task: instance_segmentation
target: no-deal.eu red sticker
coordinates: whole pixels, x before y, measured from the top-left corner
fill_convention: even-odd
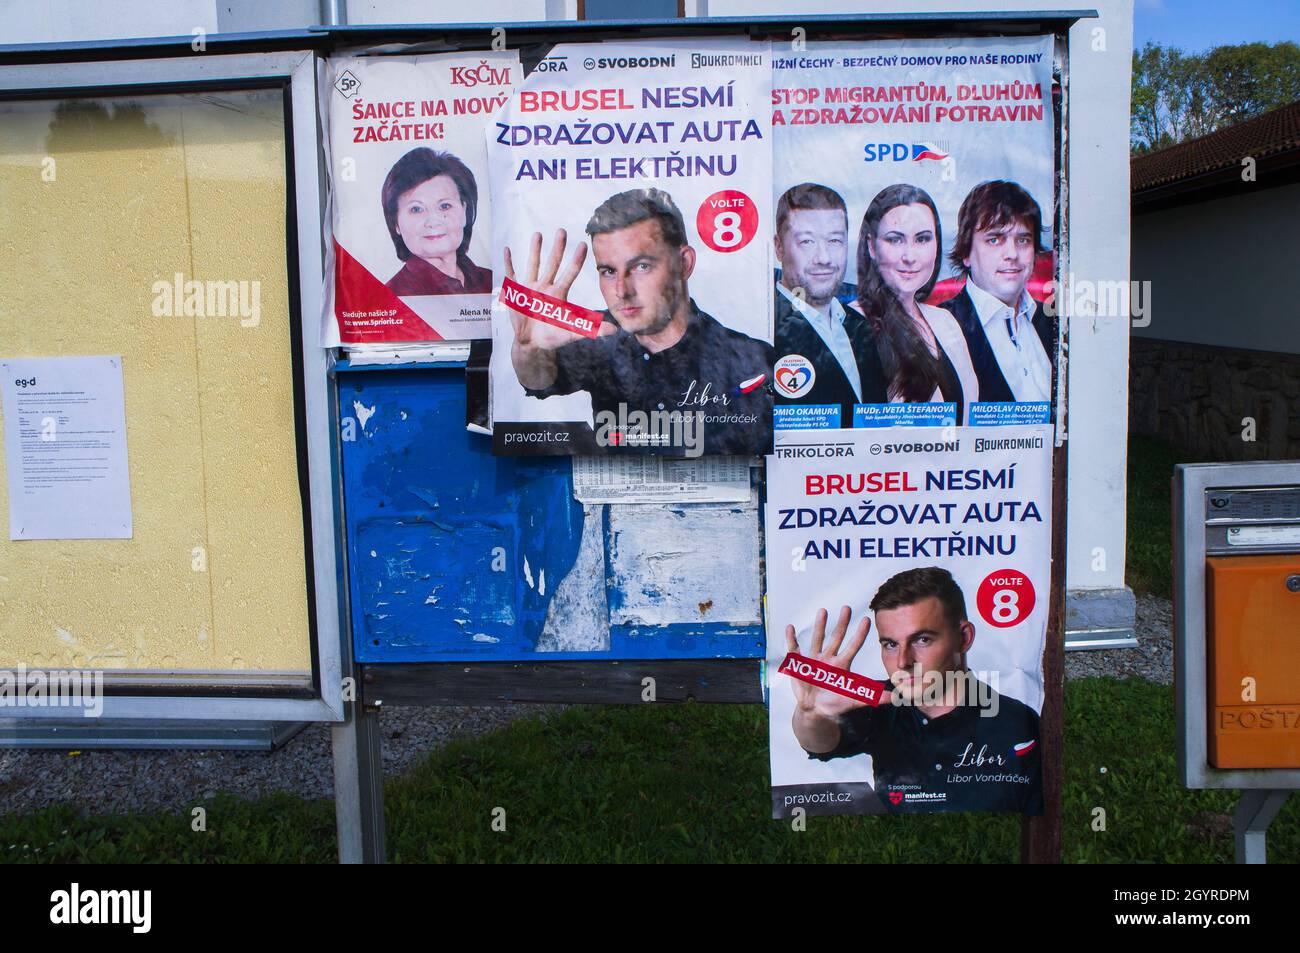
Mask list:
[[[788,653],[782,662],[778,672],[873,706],[878,706],[891,697],[892,689],[885,683],[794,653]]]
[[[528,288],[508,278],[504,278],[500,300],[509,307],[521,314],[565,329],[588,338],[596,338],[599,334],[602,314]]]

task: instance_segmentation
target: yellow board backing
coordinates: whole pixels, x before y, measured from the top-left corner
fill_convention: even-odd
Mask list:
[[[305,674],[310,668],[303,520],[295,443],[286,233],[286,169],[283,97],[277,90],[11,103],[0,107],[0,356],[122,355],[134,536],[131,540],[9,541],[6,478],[0,472],[0,666],[71,667],[151,673],[204,671]]]

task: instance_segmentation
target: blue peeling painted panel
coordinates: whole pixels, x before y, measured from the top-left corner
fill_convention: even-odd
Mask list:
[[[712,657],[762,657],[758,592],[758,505],[581,505],[572,498],[571,464],[567,458],[492,457],[488,438],[465,431],[465,373],[459,368],[345,369],[337,374],[352,635],[357,660],[365,662]]]
[[[356,563],[364,631],[374,647],[384,645],[394,649],[418,648],[427,641],[429,631],[455,632],[459,628],[466,651],[472,652],[477,644],[494,644],[514,638],[517,620],[514,580],[507,572],[492,572],[493,550],[507,552],[516,546],[514,528],[501,521],[467,520],[412,521],[384,518],[366,520],[357,527],[358,558]]]

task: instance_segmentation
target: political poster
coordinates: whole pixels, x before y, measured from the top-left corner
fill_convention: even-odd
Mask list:
[[[766,453],[771,438],[771,168],[771,45],[742,38],[556,44],[515,91],[488,131],[496,281],[489,371],[494,452],[507,455],[653,453],[684,456]]]
[[[773,816],[994,810],[1043,813],[1039,719],[1043,696],[1041,659],[1045,643],[1050,583],[1052,426],[1039,424],[996,427],[778,430],[767,469],[768,493],[765,515],[767,594],[767,671]]]
[[[1058,338],[1052,314],[1054,183],[1053,38],[1028,36],[809,43],[805,50],[775,53],[773,89],[775,296],[775,426],[779,429],[833,429],[1033,423],[1050,420]]]
[[[484,129],[522,76],[517,50],[408,56],[335,57],[330,60],[329,120],[333,253],[332,321],[325,322],[326,345],[385,345],[466,340],[489,337],[493,279],[491,251],[491,196],[488,186]]]

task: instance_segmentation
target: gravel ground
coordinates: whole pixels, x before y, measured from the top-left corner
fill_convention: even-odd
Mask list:
[[[202,750],[138,751],[86,750],[73,756],[63,749],[44,750],[0,749],[0,813],[25,813],[62,802],[90,813],[105,814],[183,809],[188,803],[224,792],[249,799],[278,790],[309,798],[333,798],[333,778],[329,725],[314,722],[274,752]],[[547,713],[559,706],[520,705],[488,708],[448,707],[387,709],[381,712],[384,772],[387,777],[398,775],[426,754],[458,736],[483,734],[517,719]]]
[[[1066,653],[1066,678],[1110,676],[1119,678],[1135,676],[1160,684],[1173,684],[1172,602],[1154,595],[1137,595],[1135,630],[1139,648],[1131,649],[1075,651]]]
[[[275,752],[204,751],[86,751],[70,756],[66,750],[0,749],[0,813],[26,813],[59,802],[96,814],[118,814],[140,811],[180,810],[197,799],[208,799],[219,791],[250,799],[275,790],[310,798],[333,798],[333,785],[329,727],[313,723]],[[385,776],[395,776],[453,737],[486,733],[517,719],[548,713],[559,706],[525,705],[503,708],[454,707],[389,709],[381,712]],[[1146,594],[1137,598],[1138,649],[1070,652],[1066,656],[1066,678],[1136,676],[1162,684],[1172,683],[1172,609],[1170,601]]]

